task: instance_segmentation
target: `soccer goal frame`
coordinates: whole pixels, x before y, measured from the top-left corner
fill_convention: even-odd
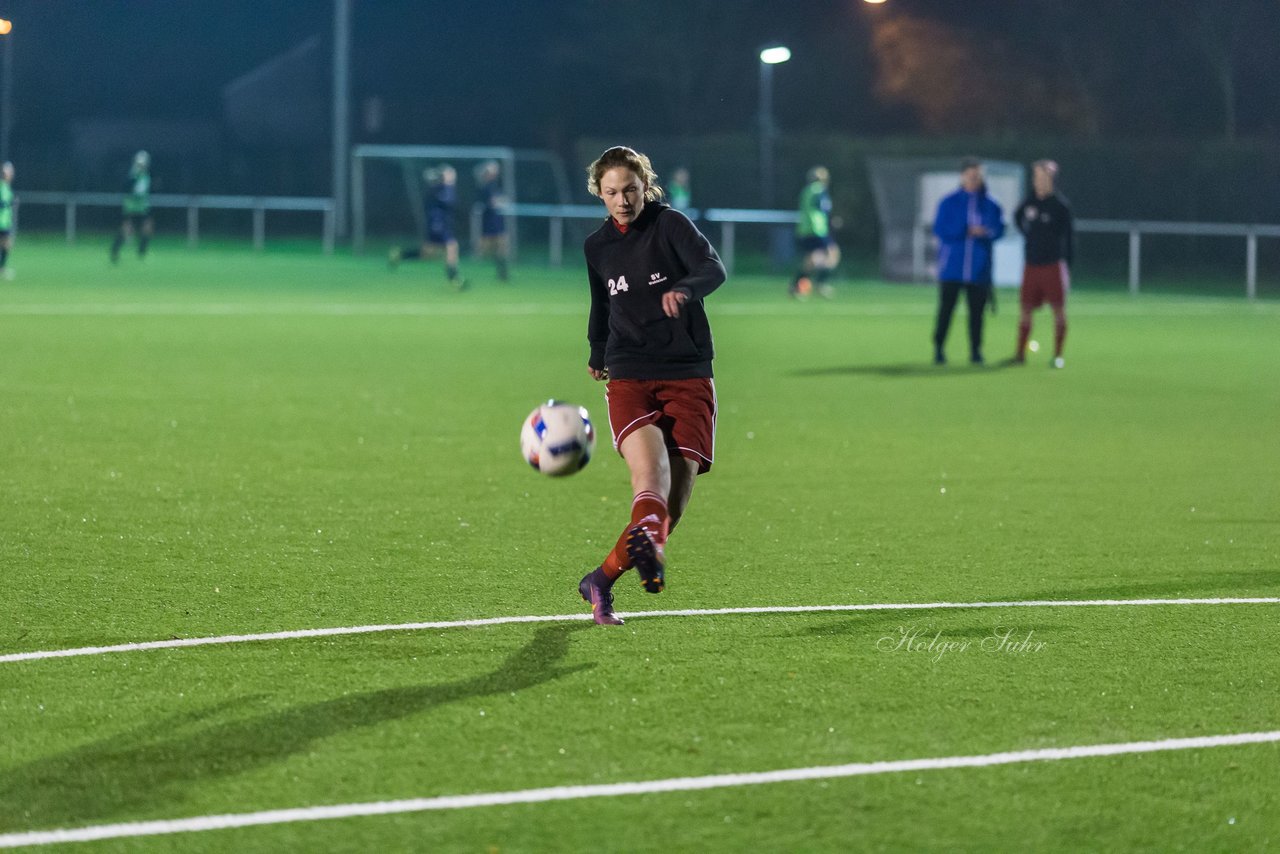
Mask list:
[[[517,191],[518,164],[542,163],[549,167],[560,203],[568,202],[569,192],[562,160],[552,152],[499,146],[362,144],[352,148],[351,159],[352,247],[358,253],[364,250],[367,233],[367,209],[365,164],[371,161],[389,161],[399,164],[414,221],[420,233],[423,229],[423,193],[419,165],[423,162],[477,163],[492,160],[500,164],[504,195],[512,207],[519,201]],[[517,217],[512,215],[508,219],[509,250],[512,258],[516,257],[518,244]]]

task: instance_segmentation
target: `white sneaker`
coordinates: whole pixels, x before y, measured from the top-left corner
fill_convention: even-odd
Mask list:
[[[13,280],[15,274],[13,269],[9,267],[5,267],[2,273],[4,280]]]
[[[1055,369],[1061,369],[1065,367],[1065,362],[1063,357],[1059,356],[1054,358],[1050,366]]]

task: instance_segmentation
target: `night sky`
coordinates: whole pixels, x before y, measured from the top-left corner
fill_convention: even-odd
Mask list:
[[[666,13],[635,21],[617,20],[615,3],[542,1],[527,4],[482,0],[453,3],[356,0],[352,70],[356,100],[377,95],[387,104],[385,135],[403,140],[476,141],[526,137],[540,145],[616,123],[645,124],[666,133],[749,128],[756,101],[757,44],[778,37],[796,44],[796,59],[778,81],[780,91],[814,103],[794,111],[797,122],[817,126],[835,120],[833,106],[820,104],[854,78],[865,91],[870,65],[851,56],[822,27],[834,18],[851,38],[858,37],[859,11],[838,3],[806,3],[808,24],[796,19],[774,26],[775,4],[743,3],[727,18],[722,4],[656,2],[639,7]],[[55,135],[70,119],[90,117],[202,117],[218,113],[223,85],[311,35],[332,32],[332,4],[326,0],[75,0],[16,0],[0,6],[14,22],[18,122],[28,131]],[[828,44],[802,51],[803,41]]]
[[[499,144],[565,150],[581,137],[685,136],[753,131],[757,104],[757,49],[770,41],[788,44],[795,58],[775,71],[775,111],[782,133],[830,133],[862,136],[1031,135],[1096,139],[1144,137],[1273,139],[1280,130],[1280,102],[1273,82],[1280,77],[1280,4],[1272,0],[1154,0],[1130,3],[1096,0],[891,0],[878,7],[855,0],[738,0],[734,3],[670,0],[630,4],[589,0],[425,2],[354,0],[353,127],[355,141]],[[72,122],[91,118],[223,120],[223,86],[317,33],[327,41],[332,33],[332,2],[323,0],[0,0],[0,15],[14,20],[14,158],[64,146]],[[365,124],[363,105],[373,97],[383,106],[378,127]]]

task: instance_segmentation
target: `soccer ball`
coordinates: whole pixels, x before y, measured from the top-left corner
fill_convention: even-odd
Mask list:
[[[556,477],[572,474],[582,469],[589,462],[595,446],[595,432],[585,408],[561,401],[550,400],[536,408],[525,418],[521,432],[521,447],[525,460],[535,469],[545,475]]]

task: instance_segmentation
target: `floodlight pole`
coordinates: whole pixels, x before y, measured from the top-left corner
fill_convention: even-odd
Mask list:
[[[10,157],[10,137],[12,124],[13,58],[13,34],[11,30],[0,38],[3,43],[2,54],[2,71],[3,79],[0,83],[0,161],[8,161]]]
[[[332,173],[332,195],[334,207],[334,229],[336,237],[343,238],[348,237],[350,121],[350,68],[352,0],[334,0],[333,92]]]
[[[773,204],[774,190],[773,138],[775,131],[772,113],[772,65],[761,61],[759,65],[759,157],[762,207],[771,208]]]
[[[788,61],[790,57],[790,51],[784,47],[774,45],[762,48],[759,54],[759,108],[758,121],[761,192],[761,203],[766,208],[770,208],[774,205],[775,189],[774,146],[777,130],[773,114],[773,65]]]

